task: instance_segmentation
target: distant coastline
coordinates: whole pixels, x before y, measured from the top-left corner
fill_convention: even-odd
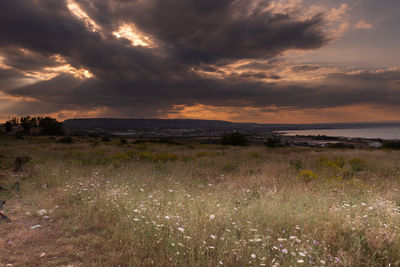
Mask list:
[[[294,130],[276,131],[279,135],[288,136],[325,136],[334,137],[357,138],[371,139],[394,140],[400,140],[400,125],[394,126],[396,125],[389,126],[384,126],[365,127],[351,128],[338,128],[316,129]]]

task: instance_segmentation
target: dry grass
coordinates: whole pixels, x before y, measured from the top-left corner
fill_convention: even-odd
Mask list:
[[[60,144],[48,139],[20,140],[0,140],[0,150],[3,177],[0,183],[9,187],[17,180],[21,183],[21,191],[3,195],[15,203],[23,203],[23,208],[10,205],[9,213],[24,213],[28,210],[33,214],[21,216],[30,223],[44,218],[35,213],[41,209],[51,210],[58,206],[50,216],[54,225],[50,227],[59,245],[39,247],[48,254],[64,259],[68,255],[71,264],[87,266],[135,266],[140,265],[205,266],[225,265],[229,266],[346,265],[359,266],[388,265],[395,266],[400,264],[400,193],[400,153],[395,151],[375,150],[334,150],[283,148],[271,149],[264,147],[226,147],[209,145],[119,144],[118,140],[97,144],[88,140],[77,140],[72,144]],[[30,156],[32,161],[14,176],[10,176],[16,156]],[[1,256],[0,263],[19,263],[13,257]],[[13,232],[17,241],[20,237],[22,228]],[[14,246],[14,254],[25,247]],[[46,255],[41,262],[51,261]],[[18,223],[18,216],[14,216],[13,223]]]

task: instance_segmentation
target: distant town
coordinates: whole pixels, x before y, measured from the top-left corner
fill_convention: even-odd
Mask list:
[[[65,135],[72,136],[111,137],[137,139],[142,141],[151,140],[172,140],[182,142],[195,142],[207,144],[220,144],[222,136],[232,133],[239,133],[246,137],[247,143],[255,145],[264,144],[271,147],[288,146],[317,147],[344,148],[381,148],[386,141],[379,139],[337,137],[320,135],[316,136],[302,136],[298,135],[292,136],[284,135],[285,131],[298,130],[327,129],[341,129],[371,127],[399,126],[400,123],[347,123],[325,124],[273,124],[239,123],[225,121],[184,119],[107,119],[103,118],[97,119],[69,119],[62,123],[48,117],[33,118],[29,117],[14,118],[8,121],[0,127],[0,134],[12,136],[33,135]]]

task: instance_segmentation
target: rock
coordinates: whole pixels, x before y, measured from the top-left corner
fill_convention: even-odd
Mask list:
[[[0,221],[5,220],[7,222],[11,222],[11,220],[5,215],[1,213],[0,214]]]
[[[42,216],[47,213],[46,209],[42,209],[37,212],[40,216]]]
[[[15,163],[14,172],[16,172],[21,171],[24,166],[28,164],[31,160],[32,159],[28,156],[20,156],[22,157],[17,157],[15,160],[14,165]]]
[[[8,191],[7,188],[6,188],[2,186],[0,186],[0,192],[4,192]]]
[[[16,191],[20,191],[20,183],[19,182],[15,182],[11,187],[12,190]]]

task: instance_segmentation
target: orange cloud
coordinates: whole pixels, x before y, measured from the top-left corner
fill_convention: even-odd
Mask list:
[[[382,117],[387,121],[398,121],[399,117],[395,114],[400,114],[400,108],[395,111],[391,108],[368,105],[355,105],[330,108],[312,109],[301,109],[281,108],[274,106],[264,108],[248,107],[218,107],[198,104],[193,106],[186,106],[180,105],[174,107],[174,112],[169,114],[164,118],[201,119],[223,120],[239,122],[274,123],[293,123],[297,124],[306,123],[316,123],[355,122],[367,122],[382,121]]]
[[[81,9],[81,8],[76,2],[72,0],[68,0],[67,2],[67,6],[71,13],[80,20],[84,22],[85,22],[86,27],[87,27],[93,31],[93,32],[102,30],[101,29],[101,28],[94,20],[89,17],[85,11]]]
[[[120,25],[117,31],[114,31],[112,34],[118,38],[125,38],[129,40],[130,41],[132,46],[140,46],[147,47],[151,48],[157,46],[152,38],[141,31],[132,23],[125,23],[121,25]]]
[[[369,30],[367,29],[372,29],[373,25],[372,27],[372,24],[370,24],[363,20],[360,20],[355,26],[356,29],[364,29]]]

